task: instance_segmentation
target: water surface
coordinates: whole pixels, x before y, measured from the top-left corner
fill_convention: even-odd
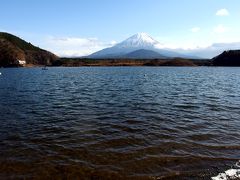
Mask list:
[[[56,178],[69,179],[79,178],[92,179],[114,179],[118,178],[145,179],[163,178],[182,179],[193,179],[208,178],[230,167],[240,159],[240,68],[219,68],[197,67],[192,68],[158,67],[83,67],[79,68],[50,68],[46,72],[38,68],[0,69],[0,124],[0,179],[37,179]]]

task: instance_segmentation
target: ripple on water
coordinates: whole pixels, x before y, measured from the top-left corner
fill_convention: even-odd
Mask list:
[[[240,97],[240,72],[238,68],[182,68],[116,67],[108,68],[100,67],[90,67],[86,68],[51,68],[47,71],[41,72],[41,68],[21,69],[1,69],[3,74],[0,79],[0,155],[0,179],[38,179],[73,179],[86,177],[86,179],[157,179],[189,179],[210,178],[230,168],[239,159],[240,149],[239,118]]]

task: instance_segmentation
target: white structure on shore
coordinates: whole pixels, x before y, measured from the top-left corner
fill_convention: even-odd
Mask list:
[[[17,59],[17,63],[20,65],[25,65],[26,63],[26,61],[24,60]]]

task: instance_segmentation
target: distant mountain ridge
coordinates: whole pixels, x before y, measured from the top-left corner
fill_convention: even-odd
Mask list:
[[[240,42],[224,43],[215,43],[206,47],[200,47],[192,49],[187,49],[181,48],[171,49],[166,47],[162,44],[150,36],[146,33],[138,33],[112,47],[101,50],[92,54],[87,57],[90,58],[94,58],[98,59],[107,58],[107,59],[112,58],[122,58],[126,57],[127,54],[137,50],[143,49],[148,50],[154,51],[162,55],[166,58],[175,58],[177,57],[189,59],[210,59],[216,56],[225,51],[230,50],[235,50],[240,49]],[[141,57],[137,57],[140,58],[141,60]]]
[[[112,47],[101,50],[92,54],[87,57],[90,58],[94,58],[98,59],[107,58],[128,58],[128,54],[138,50],[147,50],[152,51],[156,53],[158,53],[162,56],[166,58],[172,58],[177,57],[186,58],[190,58],[193,56],[188,56],[183,54],[168,50],[159,48],[161,45],[158,41],[152,38],[152,37],[145,33],[137,33],[124,41]],[[136,59],[140,58],[141,59],[143,57],[139,56],[135,56]],[[146,55],[145,58],[149,58]]]
[[[58,59],[58,57],[52,53],[48,51],[39,48],[25,41],[18,37],[8,33],[2,32],[0,32],[0,66],[6,67],[7,66],[24,66],[28,64],[39,65],[47,65],[52,64],[52,62]]]

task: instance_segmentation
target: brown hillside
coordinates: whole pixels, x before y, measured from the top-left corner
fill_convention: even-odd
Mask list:
[[[6,33],[0,33],[0,67],[19,66],[24,66],[28,64],[39,65],[50,65],[55,61],[59,58],[58,57],[52,53],[34,46],[30,43],[28,43],[25,41],[13,35]],[[24,62],[27,64],[21,64],[18,62]]]

